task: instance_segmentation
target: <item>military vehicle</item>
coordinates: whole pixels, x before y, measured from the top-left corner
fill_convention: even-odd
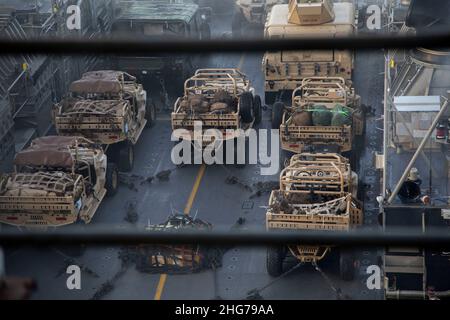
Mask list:
[[[155,119],[155,107],[152,102],[147,100],[147,95],[141,84],[136,83],[136,78],[124,72],[107,70],[109,71],[96,71],[85,73],[80,80],[73,82],[70,86],[68,96],[54,106],[53,113],[53,119],[58,135],[68,136],[80,135],[100,144],[104,145],[109,157],[118,164],[120,171],[131,171],[134,161],[134,146],[137,142],[145,126],[151,125]]]
[[[272,125],[274,129],[280,129],[281,149],[282,149],[281,164],[284,168],[285,161],[293,154],[315,149],[326,148],[342,153],[351,151],[355,142],[355,136],[362,136],[364,129],[364,113],[360,105],[360,97],[355,94],[350,82],[338,77],[311,77],[302,79],[301,85],[292,92],[292,107],[285,107],[282,102],[276,102],[272,109]]]
[[[0,222],[9,225],[31,228],[36,227],[56,227],[74,223],[79,220],[87,224],[91,221],[99,206],[106,195],[110,196],[116,193],[118,185],[118,172],[114,163],[107,162],[107,157],[99,146],[82,137],[47,136],[33,140],[30,147],[18,153],[14,159],[15,173],[2,175],[0,183]]]
[[[161,1],[120,1],[120,11],[112,27],[113,36],[139,38],[147,40],[165,40],[169,39],[186,40],[208,40],[212,34],[207,20],[211,12],[206,8],[201,8],[191,1],[185,0],[175,2]],[[176,80],[183,81],[193,72],[191,57],[184,55],[165,55],[147,55],[119,57],[114,58],[113,62],[116,69],[123,70],[140,77],[156,76],[167,82]]]
[[[316,0],[312,1],[300,0],[290,0],[288,4],[274,5],[265,25],[265,38],[270,39],[300,39],[312,37],[322,37],[329,38],[351,36],[356,32],[355,25],[355,12],[353,4],[347,2],[335,3],[329,0]],[[265,76],[265,104],[271,105],[278,100],[288,101],[293,90],[299,86],[305,77],[326,76],[341,77],[345,79],[351,79],[353,66],[353,53],[348,50],[330,50],[278,51],[266,52],[263,59],[263,72]]]
[[[194,126],[196,122],[201,123],[203,132],[199,146],[203,148],[217,141],[215,136],[207,135],[205,131],[209,129],[217,129],[222,133],[223,141],[236,139],[255,124],[260,123],[262,117],[261,98],[253,93],[254,91],[247,76],[237,69],[198,69],[192,77],[186,80],[184,87],[184,96],[177,99],[171,116],[173,130],[177,139],[191,141],[194,145],[197,138],[194,132]],[[186,129],[187,134],[177,134],[176,129]],[[233,132],[226,131],[234,128]]]
[[[266,21],[268,15],[275,4],[280,4],[287,3],[287,0],[236,0],[236,7],[237,7],[233,16],[232,25],[232,33],[234,37],[241,37],[244,30],[246,30],[249,25],[259,26],[263,27]]]
[[[266,226],[268,230],[330,230],[345,231],[362,224],[363,214],[357,198],[357,175],[351,171],[349,161],[338,154],[318,153],[302,153],[292,157],[289,164],[280,174],[280,189],[272,191],[269,201],[269,206],[266,216]],[[283,262],[289,254],[303,263],[311,263],[315,265],[326,257],[328,253],[335,250],[339,252],[339,268],[341,277],[345,280],[352,280],[354,276],[355,258],[351,250],[337,248],[332,246],[314,245],[303,245],[299,244],[280,247],[274,247],[268,248],[267,257],[267,268],[269,275],[276,277],[281,275],[283,271]]]

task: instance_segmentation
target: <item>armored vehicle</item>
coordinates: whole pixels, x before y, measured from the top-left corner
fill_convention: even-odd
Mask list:
[[[121,9],[113,25],[112,31],[114,36],[123,37],[141,38],[147,40],[166,40],[170,39],[185,40],[206,40],[210,38],[211,33],[208,21],[209,11],[205,8],[201,8],[191,1],[183,0],[175,2],[163,1],[150,1],[120,1]],[[167,82],[175,80],[184,81],[193,71],[192,63],[190,57],[185,55],[141,55],[137,56],[116,57],[113,62],[116,68],[140,76],[155,76]]]
[[[74,223],[79,220],[85,223],[89,223],[106,195],[115,195],[118,185],[118,172],[115,164],[107,162],[107,158],[102,149],[92,142],[82,137],[68,137],[49,136],[33,140],[30,147],[18,153],[14,159],[15,173],[3,175],[0,181],[0,223],[21,227],[56,227]]]
[[[334,230],[345,231],[362,224],[363,217],[361,206],[358,202],[356,193],[357,189],[357,174],[352,172],[348,160],[337,154],[315,153],[317,154],[303,153],[292,157],[289,164],[280,174],[280,189],[272,191],[269,201],[269,206],[266,216],[266,226],[268,230]],[[267,258],[267,270],[272,277],[281,275],[283,268],[283,263],[288,253],[303,263],[311,263],[315,265],[326,257],[328,253],[337,248],[318,244],[305,246],[300,244],[281,247],[272,247],[268,249]],[[354,275],[354,257],[351,251],[340,249],[339,264],[341,277],[346,280],[351,280]]]
[[[118,163],[119,169],[123,171],[131,171],[134,161],[134,146],[137,142],[145,126],[152,124],[155,118],[155,107],[147,98],[146,92],[141,85],[136,82],[136,78],[124,72],[116,71],[92,71],[84,74],[82,78],[72,83],[70,87],[68,96],[54,106],[53,113],[54,124],[59,135],[67,136],[80,135],[104,146],[112,161]]]
[[[259,123],[262,117],[261,98],[253,93],[254,91],[247,76],[237,69],[199,69],[192,77],[186,80],[184,87],[184,96],[177,99],[171,116],[174,133],[178,139],[191,141],[193,143],[198,140],[194,131],[196,123],[201,125],[202,130],[200,147],[204,148],[216,141],[216,137],[207,134],[207,129],[215,129],[220,130],[224,141],[238,138],[254,125]],[[185,134],[178,134],[176,129],[185,129]]]
[[[316,0],[312,1],[298,0],[290,0],[288,4],[274,5],[265,25],[265,38],[270,39],[299,39],[313,37],[320,37],[329,38],[351,36],[355,33],[355,10],[352,4],[347,2],[335,3],[329,0]],[[348,50],[330,50],[278,51],[266,52],[263,59],[263,70],[265,77],[265,103],[271,105],[277,100],[289,100],[293,90],[299,86],[305,77],[326,76],[341,77],[345,79],[351,79],[353,66],[353,53]]]
[[[303,79],[300,86],[292,92],[292,107],[285,107],[282,102],[277,102],[273,105],[272,124],[274,129],[280,129],[281,147],[282,151],[281,164],[293,154],[323,148],[333,148],[336,152],[344,153],[352,150],[355,136],[362,136],[364,129],[364,113],[360,105],[360,97],[355,94],[350,82],[338,77],[312,77]]]
[[[287,0],[236,0],[236,7],[237,7],[233,16],[232,25],[232,32],[234,37],[241,37],[244,31],[248,25],[260,26],[263,27],[266,21],[268,15],[275,4],[280,4],[287,3]]]

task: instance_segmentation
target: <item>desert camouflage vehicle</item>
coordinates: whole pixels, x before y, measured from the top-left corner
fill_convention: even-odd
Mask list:
[[[248,25],[264,26],[268,15],[274,5],[279,4],[287,3],[287,0],[236,0],[236,8],[235,12],[233,16],[232,25],[232,32],[234,37],[241,37],[243,33]]]
[[[137,142],[145,126],[150,126],[156,118],[154,104],[147,100],[147,94],[141,84],[136,83],[136,78],[124,72],[116,71],[92,71],[84,74],[81,79],[74,82],[70,85],[68,96],[54,106],[53,113],[53,119],[58,135],[67,136],[80,135],[104,146],[111,160],[117,163],[121,171],[131,171],[134,161],[134,146]]]
[[[353,149],[356,136],[362,136],[364,129],[364,113],[360,103],[360,98],[354,91],[350,82],[338,77],[312,77],[303,79],[300,86],[292,92],[292,107],[287,107],[281,102],[276,102],[272,109],[272,123],[273,129],[280,129],[280,134],[282,154],[281,163],[284,168],[285,159],[289,159],[292,154],[315,151],[325,148],[341,153],[349,152]]]
[[[265,37],[269,39],[299,39],[311,37],[322,37],[329,38],[351,36],[356,32],[355,23],[355,10],[353,4],[348,2],[334,3],[329,0],[316,0],[312,1],[300,0],[290,0],[288,4],[277,5],[273,7],[265,26]],[[329,50],[278,51],[266,52],[263,58],[263,72],[265,76],[265,104],[271,105],[278,100],[284,100],[288,101],[293,90],[299,86],[305,77],[326,76],[341,77],[347,80],[352,78],[353,60],[353,53],[349,50]]]
[[[210,40],[211,32],[208,21],[211,14],[209,8],[201,8],[196,4],[188,0],[171,1],[165,0],[143,0],[141,1],[120,1],[120,11],[112,27],[113,36],[139,38],[147,40],[166,40],[170,39],[183,40]],[[113,63],[116,69],[123,70],[140,77],[147,76],[155,76],[167,82],[176,80],[183,81],[193,72],[191,58],[187,55],[162,55],[146,55],[118,57],[114,58]]]
[[[222,133],[223,141],[235,139],[242,135],[255,124],[260,123],[262,115],[261,98],[253,93],[254,91],[247,76],[237,69],[198,69],[194,76],[186,80],[184,87],[184,96],[177,99],[171,117],[174,133],[177,139],[191,141],[194,145],[197,138],[194,132],[194,125],[200,122],[202,126],[202,149],[218,140],[212,135],[208,135],[205,131],[209,129],[217,129]],[[177,133],[176,129],[184,129],[185,133]],[[232,129],[234,132],[227,131]]]
[[[115,164],[107,162],[107,157],[99,146],[82,137],[67,137],[50,136],[34,139],[30,147],[18,153],[15,158],[15,172],[1,177],[0,184],[0,223],[21,227],[56,227],[74,223],[79,220],[85,223],[89,223],[106,195],[115,195],[118,185],[118,172]]]
[[[360,204],[357,199],[357,174],[352,172],[348,160],[337,154],[318,153],[314,154],[307,153],[292,156],[289,165],[280,173],[280,189],[272,191],[269,201],[269,206],[266,216],[266,226],[268,230],[334,230],[345,231],[362,224],[363,216]],[[300,244],[281,247],[272,247],[267,250],[267,271],[272,276],[278,276],[282,274],[283,268],[283,263],[288,253],[303,263],[311,263],[315,265],[325,257],[335,247],[317,245],[313,246],[305,246]],[[339,262],[341,277],[346,280],[351,280],[354,275],[354,255],[350,252],[341,248]]]

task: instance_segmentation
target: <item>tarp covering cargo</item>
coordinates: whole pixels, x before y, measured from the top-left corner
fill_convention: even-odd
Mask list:
[[[82,138],[57,136],[49,136],[35,139],[30,147],[18,153],[15,158],[14,164],[20,166],[41,166],[56,167],[69,168],[73,166],[74,160],[68,146],[75,146],[78,141],[86,141]]]
[[[104,71],[96,71],[90,72],[83,74],[81,79],[74,82],[70,85],[70,91],[78,93],[120,93],[123,89],[123,80],[124,73],[117,71],[108,70]],[[134,82],[135,78],[129,75],[126,75],[131,79],[129,80]]]

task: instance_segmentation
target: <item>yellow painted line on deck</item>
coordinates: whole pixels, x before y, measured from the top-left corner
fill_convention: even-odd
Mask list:
[[[197,175],[195,182],[187,203],[185,207],[184,212],[185,215],[189,215],[194,201],[200,185],[202,179],[204,175],[206,169],[206,165],[202,164]]]
[[[241,72],[243,70],[241,70],[242,68],[245,60],[246,54],[247,53],[242,53],[241,57],[240,58],[239,65],[238,63],[238,68]]]
[[[161,296],[166,282],[167,276],[167,274],[161,274],[159,280],[156,291],[154,298],[154,300],[161,300]]]
[[[189,215],[192,208],[192,206],[197,194],[203,177],[206,170],[206,164],[201,164],[200,168],[195,181],[191,192],[184,210],[184,215]],[[161,298],[165,285],[167,278],[167,274],[161,274],[158,283],[156,291],[154,298],[154,300],[161,300]]]

